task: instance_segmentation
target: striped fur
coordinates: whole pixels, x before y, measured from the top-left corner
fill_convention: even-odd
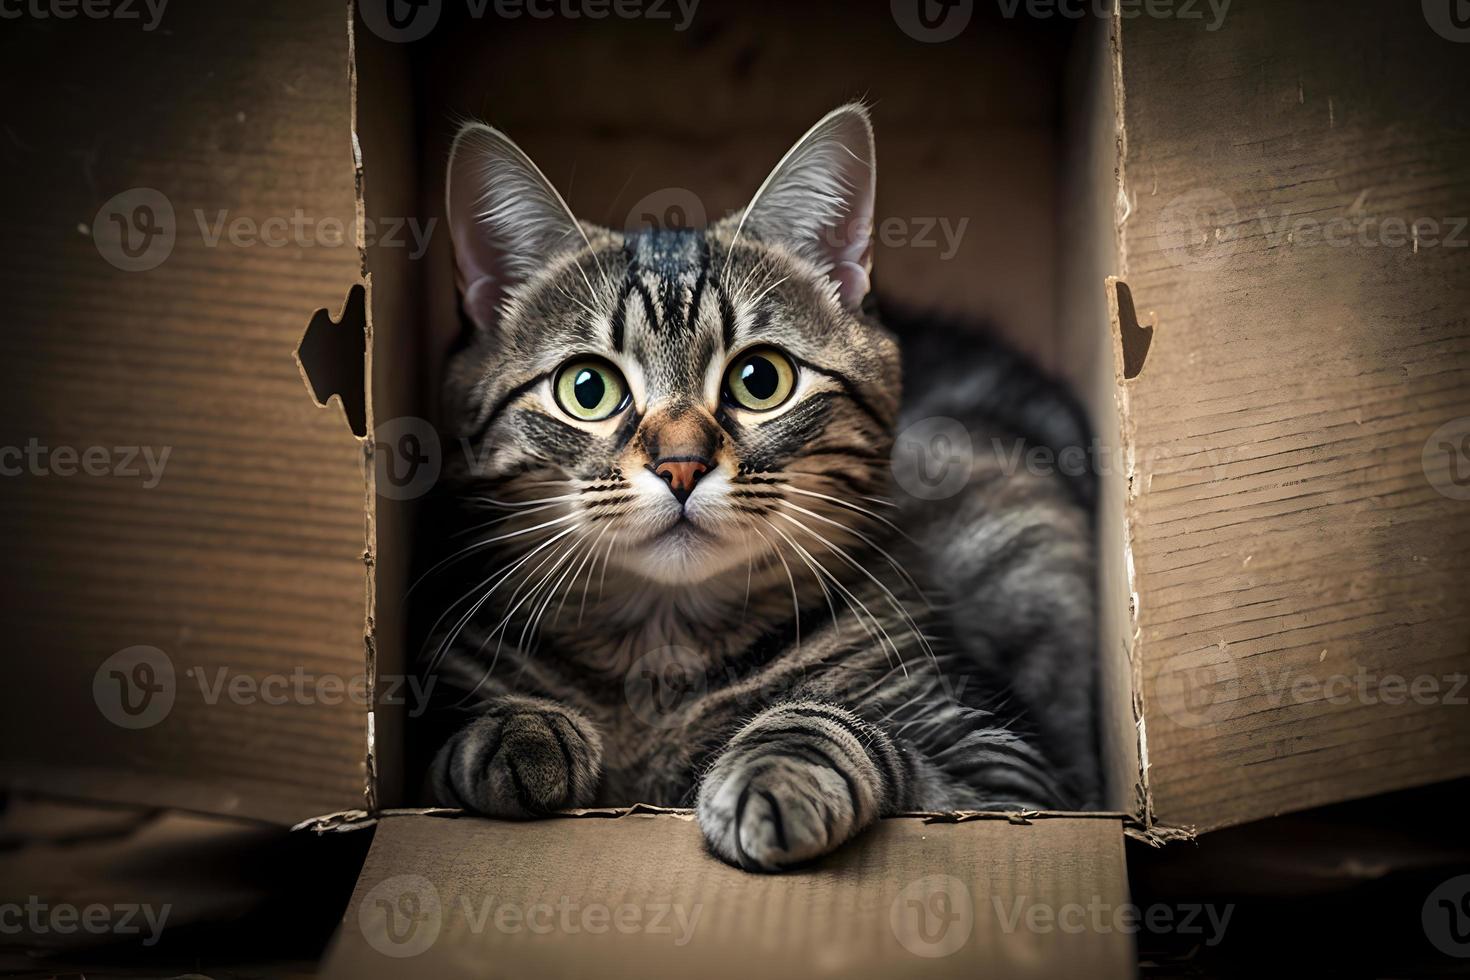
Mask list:
[[[620,234],[589,226],[515,279],[489,250],[460,265],[461,290],[503,293],[493,310],[468,310],[474,325],[447,373],[448,436],[472,451],[447,457],[448,492],[438,504],[447,547],[424,568],[425,666],[457,694],[433,713],[428,785],[437,803],[518,819],[566,807],[644,803],[694,807],[713,852],[749,870],[775,871],[827,853],[882,816],[912,810],[1075,808],[1096,805],[1099,792],[1093,718],[1090,490],[1060,478],[1014,471],[982,451],[966,489],[941,503],[913,500],[891,485],[890,453],[901,422],[941,412],[964,423],[978,448],[995,438],[1082,444],[1076,411],[1047,384],[1004,352],[926,351],[915,345],[912,364],[937,364],[902,407],[899,344],[873,311],[853,307],[866,289],[866,250],[849,236],[831,244],[785,239],[773,201],[841,223],[871,207],[871,182],[849,172],[819,180],[800,168],[873,160],[865,113],[850,106],[806,138],[848,142],[791,155],[748,211],[703,230]],[[579,423],[558,409],[549,391],[557,365],[589,352],[609,359],[629,380],[629,407],[605,422]],[[719,400],[719,381],[731,357],[758,344],[779,346],[796,363],[797,390],[781,409],[755,414]],[[712,465],[683,504],[649,470],[657,458],[696,444]],[[475,232],[474,215],[460,219],[455,248]],[[926,325],[901,325],[907,350]],[[553,191],[535,196],[541,207],[557,207]],[[814,233],[809,219],[790,234]],[[823,198],[803,209],[805,191]]]

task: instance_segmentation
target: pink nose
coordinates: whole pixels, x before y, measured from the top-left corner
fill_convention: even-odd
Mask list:
[[[685,502],[701,477],[711,469],[711,465],[703,459],[687,457],[677,457],[660,460],[652,466],[653,472],[667,483],[671,491],[681,504]]]

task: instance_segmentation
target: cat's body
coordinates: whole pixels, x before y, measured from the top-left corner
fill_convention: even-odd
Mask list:
[[[1088,489],[1054,476],[1007,468],[1018,438],[1080,446],[1084,435],[1070,406],[1009,357],[985,359],[986,378],[933,378],[900,408],[899,356],[892,334],[865,312],[873,172],[871,134],[864,111],[851,106],[827,117],[786,157],[746,212],[705,230],[617,234],[576,224],[530,162],[493,130],[466,128],[451,164],[450,206],[465,309],[475,329],[449,371],[450,428],[473,449],[448,470],[467,531],[430,574],[453,575],[447,610],[430,629],[431,668],[466,694],[441,719],[452,732],[429,768],[437,801],[496,816],[526,817],[563,807],[642,802],[695,807],[714,852],[749,869],[775,870],[828,852],[880,815],[912,810],[1075,808],[1096,804]],[[890,454],[899,423],[944,414],[971,437],[974,470],[957,493],[929,502],[894,490]]]

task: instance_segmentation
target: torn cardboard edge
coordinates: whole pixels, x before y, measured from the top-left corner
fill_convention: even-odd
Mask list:
[[[1003,821],[1018,825],[1028,825],[1037,820],[1058,819],[1096,819],[1122,822],[1128,835],[1155,845],[1168,840],[1192,839],[1196,836],[1191,828],[1148,828],[1138,824],[1136,816],[1120,811],[1074,811],[1025,810],[1021,811],[912,811],[881,818],[887,820],[918,820],[928,824],[956,824],[982,820]],[[374,826],[382,819],[391,817],[422,816],[452,819],[465,818],[482,819],[462,809],[437,807],[386,808],[376,812],[357,809],[322,815],[300,822],[291,828],[292,832],[309,832],[319,834],[359,831]],[[666,817],[686,821],[695,819],[695,810],[639,803],[628,806],[583,808],[560,811],[546,816],[545,820],[618,819],[630,817]]]
[[[1133,556],[1134,528],[1133,517],[1137,491],[1134,429],[1129,397],[1131,380],[1127,376],[1127,343],[1124,331],[1130,326],[1137,333],[1145,333],[1135,367],[1134,378],[1140,374],[1155,331],[1151,324],[1145,331],[1138,325],[1130,291],[1121,276],[1110,276],[1104,281],[1115,370],[1114,404],[1118,415],[1119,435],[1122,446],[1127,447],[1124,457],[1123,539],[1121,543],[1127,578],[1129,642],[1125,644],[1129,667],[1132,711],[1137,740],[1138,770],[1134,791],[1134,800],[1141,826],[1150,832],[1155,825],[1152,798],[1148,776],[1149,769],[1145,707],[1142,691],[1142,660],[1140,651],[1139,600]],[[1118,163],[1120,195],[1122,186],[1122,159]],[[1127,219],[1125,213],[1117,218],[1120,231],[1122,222]],[[1115,32],[1114,49],[1115,61],[1119,54]],[[1124,324],[1125,316],[1132,320],[1132,324]],[[1120,264],[1126,264],[1120,253]]]

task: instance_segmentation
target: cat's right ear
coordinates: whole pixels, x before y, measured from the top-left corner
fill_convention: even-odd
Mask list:
[[[509,293],[560,253],[587,244],[584,233],[558,192],[525,153],[501,132],[478,122],[463,125],[452,143],[447,176],[447,211],[456,264],[456,279],[465,312],[480,330],[494,329]]]

